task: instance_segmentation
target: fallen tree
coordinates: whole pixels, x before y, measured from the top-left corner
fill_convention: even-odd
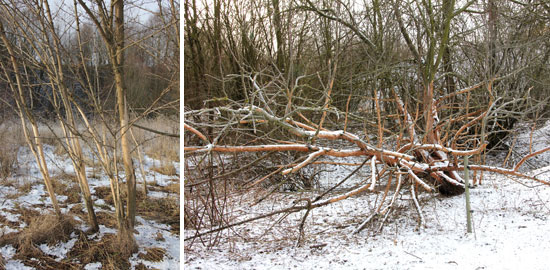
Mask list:
[[[198,180],[192,177],[185,179],[186,194],[202,185],[208,186],[207,191],[199,195],[203,203],[210,201],[210,215],[218,215],[220,219],[205,226],[207,222],[200,221],[191,226],[197,232],[184,240],[189,240],[215,233],[249,222],[281,214],[288,214],[305,210],[300,227],[299,244],[305,221],[311,210],[366,192],[384,193],[375,211],[353,230],[358,233],[377,217],[382,217],[381,224],[385,222],[400,192],[407,186],[419,217],[419,224],[425,223],[417,197],[419,192],[441,193],[447,197],[464,193],[464,182],[459,173],[465,169],[461,162],[463,156],[482,156],[487,145],[484,139],[486,135],[482,128],[494,107],[493,101],[483,108],[462,115],[450,117],[440,120],[438,116],[445,106],[445,101],[451,94],[433,100],[430,112],[426,112],[423,125],[418,122],[418,109],[414,118],[408,111],[407,106],[397,92],[393,91],[393,99],[384,101],[397,109],[393,113],[382,116],[380,101],[375,94],[374,101],[375,132],[379,141],[375,147],[367,137],[347,127],[352,116],[347,107],[345,113],[326,105],[329,99],[317,110],[321,116],[318,123],[304,115],[308,108],[295,106],[292,112],[286,104],[283,117],[276,115],[277,110],[268,105],[276,97],[265,97],[262,88],[253,80],[258,97],[258,105],[233,103],[229,105],[207,109],[185,112],[184,130],[202,141],[202,145],[193,146],[185,144],[184,149],[186,157],[201,156],[194,165],[199,165],[209,158],[209,172],[204,174],[204,179]],[[213,153],[254,153],[286,152],[303,153],[286,164],[277,164],[271,172],[256,176],[242,185],[241,191],[247,192],[252,187],[276,175],[290,175],[298,173],[308,166],[332,163],[321,158],[326,157],[362,157],[363,163],[339,162],[340,166],[358,166],[355,170],[320,194],[297,200],[292,206],[235,222],[228,222],[219,208],[221,204],[216,202],[215,179]],[[543,184],[550,185],[548,181],[522,173],[519,169],[529,159],[550,149],[548,147],[525,156],[512,168],[494,167],[481,164],[467,166],[479,175],[474,175],[474,181],[481,182],[483,171],[530,179]],[[221,143],[223,135],[243,125],[251,126],[248,132],[253,139],[233,146]],[[342,193],[332,192],[366,166],[370,171],[370,176],[355,187]],[[345,115],[344,125],[334,125],[337,129],[322,127],[327,118],[327,112],[333,112],[336,118]],[[469,93],[483,85],[479,84],[457,91],[452,96]],[[237,169],[240,173],[268,155],[264,156]],[[393,118],[396,125],[391,128],[385,127],[385,118]],[[286,132],[286,137],[282,139],[273,134],[277,128]],[[201,130],[219,130],[211,134],[204,134]],[[262,136],[256,134],[263,126],[266,130]],[[210,112],[217,116],[201,117]],[[210,121],[194,121],[194,119],[206,119]],[[424,131],[419,136],[418,129]]]

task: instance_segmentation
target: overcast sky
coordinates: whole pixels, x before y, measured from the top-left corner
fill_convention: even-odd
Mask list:
[[[145,23],[150,17],[152,12],[158,12],[158,4],[156,0],[126,0],[127,5],[126,18],[137,18],[141,23]],[[58,10],[61,5],[65,6],[71,10],[73,9],[73,0],[49,0],[49,2],[52,6],[52,10]],[[110,0],[104,0],[108,3],[110,3]]]

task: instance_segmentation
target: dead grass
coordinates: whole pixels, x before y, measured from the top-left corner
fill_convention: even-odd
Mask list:
[[[179,141],[175,138],[163,137],[159,137],[147,143],[145,147],[145,153],[150,157],[158,160],[173,161],[177,162],[180,160],[179,153]]]
[[[136,265],[135,270],[149,270],[152,268],[149,268],[142,263],[140,263]]]
[[[27,242],[31,244],[41,244],[45,243],[51,245],[53,245],[59,242],[64,242],[70,239],[70,234],[74,231],[74,227],[77,223],[72,216],[64,215],[60,218],[54,215],[48,215],[35,216],[31,218],[29,226],[22,230],[19,237],[20,241]]]
[[[61,179],[57,177],[51,177],[50,179],[53,187],[54,193],[57,195],[64,195],[67,193],[66,191],[68,187],[68,185]]]
[[[120,235],[106,234],[100,239],[96,241],[88,239],[85,233],[81,232],[77,241],[68,254],[69,257],[77,258],[83,265],[94,262],[102,262],[102,269],[107,269],[111,270],[120,269],[130,269],[130,264],[128,259],[133,253],[137,252],[137,246],[134,238],[132,234],[121,234],[127,236],[121,237]]]
[[[13,210],[4,209],[4,211],[10,212],[14,214],[19,214],[21,215],[19,219],[21,221],[27,223],[25,224],[30,224],[33,219],[33,218],[37,217],[41,215],[40,212],[34,209],[25,207],[18,204],[16,204]]]
[[[148,261],[154,262],[158,262],[163,260],[166,253],[166,249],[155,247],[151,248],[149,248],[145,249],[145,253],[142,252],[137,255],[138,258]]]
[[[111,190],[109,186],[97,186],[99,187],[95,187],[94,190],[93,194],[97,197],[112,205],[113,203],[112,197]]]
[[[88,216],[87,213],[83,211],[84,206],[82,205],[84,204],[75,204],[69,209],[69,213],[79,217],[82,220],[88,220]]]
[[[17,150],[15,146],[6,144],[0,144],[0,179],[5,179],[9,177],[16,172],[18,168],[17,157]],[[0,137],[2,136],[0,133]]]
[[[151,168],[151,170],[161,174],[169,176],[173,176],[177,175],[177,173],[176,169],[172,163],[166,163],[162,162],[165,163],[160,166],[156,166]]]
[[[57,138],[51,142],[51,144],[54,148],[54,154],[60,156],[62,156],[66,154],[67,153],[66,148],[66,146],[64,142],[61,142],[61,139],[57,139]]]
[[[14,229],[18,229],[20,224],[19,222],[9,221],[5,216],[1,215],[0,216],[0,224],[2,224],[10,228]]]
[[[5,260],[2,255],[1,253],[0,255],[0,270],[4,270],[6,269],[5,266]]]
[[[30,181],[25,181],[18,186],[18,189],[20,193],[24,194],[28,194],[34,185],[37,184],[36,182],[32,181],[28,180]]]
[[[139,144],[143,147],[145,154],[154,159],[168,161],[179,161],[179,139],[171,137],[163,136],[144,130],[134,127],[133,132]],[[138,124],[145,127],[163,132],[176,134],[179,133],[179,119],[171,119],[168,117],[160,116],[160,117],[145,119],[141,119]]]
[[[180,225],[180,206],[177,200],[173,198],[148,198],[144,200],[139,200],[137,211],[139,215],[145,218],[153,219],[157,221],[171,226],[171,232],[175,233],[179,235]]]
[[[57,262],[54,258],[43,253],[37,246],[41,244],[47,244],[51,246],[61,242],[65,242],[69,240],[72,232],[74,232],[74,228],[77,223],[72,216],[66,215],[59,217],[49,214],[44,215],[36,215],[30,218],[30,224],[19,232],[14,232],[4,235],[0,240],[0,246],[11,245],[17,250],[14,259],[22,260],[25,265],[33,267],[35,269],[77,269],[76,264],[68,262]],[[23,213],[27,217],[27,213]]]
[[[97,197],[104,200],[107,204],[112,205],[114,205],[113,199],[110,187],[108,186],[99,186],[94,188],[94,192],[93,194]],[[121,195],[123,199],[124,200],[127,196],[127,186],[124,184],[125,185],[121,185]],[[144,198],[143,192],[137,191],[136,194],[136,200],[139,201],[143,200]]]
[[[32,268],[38,270],[73,270],[82,269],[78,263],[72,262],[68,259],[63,259],[59,262],[55,257],[46,254],[39,248],[32,246],[31,250],[29,250],[24,257],[17,252],[13,259],[21,260],[24,265]]]
[[[9,177],[17,171],[18,167],[17,156],[18,150],[20,146],[25,145],[25,141],[20,139],[24,138],[23,137],[22,130],[15,124],[11,124],[9,123],[0,125],[0,138],[2,138],[2,142],[0,145],[0,179],[5,179]]]
[[[112,213],[107,212],[103,211],[96,211],[96,216],[99,224],[102,224],[110,228],[117,228],[117,223],[115,215]]]
[[[54,177],[51,177],[52,184],[54,189],[54,193],[57,195],[64,195],[68,197],[65,203],[70,204],[77,203],[81,201],[81,195],[80,197],[81,191],[79,186],[77,183],[76,176],[72,174],[67,174],[63,173],[65,174],[58,175]]]
[[[163,190],[169,193],[180,194],[180,184],[178,183],[171,183],[163,188]]]
[[[156,241],[160,241],[164,242],[165,240],[165,239],[161,232],[157,232],[155,238]]]

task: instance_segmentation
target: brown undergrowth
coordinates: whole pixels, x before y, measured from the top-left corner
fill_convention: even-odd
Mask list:
[[[71,235],[75,230],[74,228],[77,223],[71,215],[64,215],[60,217],[49,214],[42,215],[36,214],[37,211],[25,208],[21,208],[21,219],[30,225],[18,232],[14,232],[3,235],[0,241],[0,246],[12,245],[17,251],[13,259],[21,260],[26,265],[40,270],[45,269],[78,269],[77,265],[68,259],[57,261],[51,256],[44,253],[38,246],[42,244],[53,246],[59,243],[68,241]]]
[[[6,269],[5,266],[5,260],[2,255],[1,253],[0,255],[0,270],[4,270]]]
[[[163,162],[164,164],[157,166],[152,167],[151,170],[160,174],[169,176],[173,176],[177,175],[177,173],[176,169],[172,163],[164,162]]]
[[[69,257],[79,260],[82,265],[95,262],[100,262],[102,265],[102,269],[110,270],[121,269],[130,269],[129,257],[138,250],[132,234],[113,235],[115,234],[106,234],[100,239],[89,239],[85,232],[80,232],[78,240],[68,254]]]
[[[158,222],[169,225],[171,228],[171,232],[179,235],[180,229],[180,206],[176,198],[152,198],[148,197],[147,199],[141,200],[138,203],[138,214],[144,218],[152,219]]]
[[[159,262],[163,260],[166,253],[166,249],[155,247],[151,248],[149,248],[145,249],[145,253],[143,252],[140,253],[136,256],[141,259],[148,261],[155,262]]]

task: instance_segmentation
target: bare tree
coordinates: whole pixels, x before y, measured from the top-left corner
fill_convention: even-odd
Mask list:
[[[49,195],[56,214],[61,217],[61,212],[54,191],[44,153],[43,144],[38,129],[38,124],[26,101],[26,93],[29,89],[23,86],[24,82],[21,75],[22,70],[19,63],[15,49],[12,43],[8,38],[5,31],[4,25],[0,20],[0,37],[9,54],[9,62],[7,63],[1,62],[4,77],[8,84],[11,90],[17,105],[17,113],[21,121],[22,127],[25,137],[27,143],[32,152],[35,157],[37,164],[44,179],[45,185]],[[32,136],[29,132],[27,125],[31,126]],[[6,7],[3,3],[1,7],[5,8]],[[14,82],[11,77],[16,77]],[[11,69],[7,67],[11,64]]]
[[[94,12],[90,6],[82,0],[78,0],[79,5],[83,7],[86,13],[96,26],[99,31],[108,50],[110,62],[115,81],[116,89],[117,107],[119,118],[121,138],[120,140],[126,177],[128,197],[126,217],[124,227],[129,230],[133,228],[135,223],[136,205],[136,185],[134,168],[131,157],[129,138],[128,140],[130,124],[126,96],[126,91],[124,76],[125,25],[124,20],[124,1],[120,0],[112,1],[108,10],[105,1],[99,1],[95,7],[98,12]]]

